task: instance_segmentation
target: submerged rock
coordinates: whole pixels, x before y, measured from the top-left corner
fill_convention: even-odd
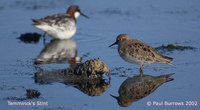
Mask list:
[[[99,59],[92,59],[88,60],[84,63],[78,65],[74,68],[70,68],[58,70],[56,70],[48,72],[49,71],[45,72],[37,72],[36,76],[34,77],[42,77],[44,73],[45,75],[46,73],[50,75],[51,73],[54,76],[59,76],[72,79],[72,80],[79,79],[93,79],[101,77],[103,74],[110,75],[110,72],[105,63],[104,63]]]
[[[169,77],[174,74],[172,73],[170,74],[162,75],[158,76],[154,76],[146,75],[140,76],[142,75],[134,76],[133,78],[129,78],[124,81],[121,85],[118,92],[119,92],[119,96],[118,97],[111,95],[113,97],[116,99],[117,99],[119,105],[125,107],[129,106],[130,105],[135,101],[137,101],[147,96],[153,92],[161,85],[166,82],[171,81],[174,79]]]
[[[56,82],[58,82],[62,83],[66,85],[70,85],[78,89],[84,93],[90,96],[98,96],[105,92],[109,86],[110,82],[110,72],[106,65],[99,59],[91,59],[89,60],[88,60],[84,63],[79,65],[74,68],[70,68],[58,70],[42,72],[39,72],[35,73],[35,82],[37,83],[44,84],[48,84]],[[103,79],[102,76],[103,75],[107,75],[107,79]]]
[[[40,92],[36,90],[32,89],[27,89],[26,92],[27,90],[26,97],[27,95],[27,99],[39,98],[38,97],[40,96]]]
[[[103,74],[105,73],[109,73],[110,72],[106,65],[99,59],[93,59],[89,60],[82,64],[77,66],[74,70],[74,74],[76,75],[80,75],[84,77],[91,78],[95,78],[99,77]]]

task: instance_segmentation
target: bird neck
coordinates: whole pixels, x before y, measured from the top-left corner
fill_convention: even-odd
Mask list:
[[[75,21],[76,23],[77,21],[77,17],[79,16],[75,14],[77,13],[72,10],[70,10],[66,13],[69,14],[71,17],[72,15],[72,17]]]

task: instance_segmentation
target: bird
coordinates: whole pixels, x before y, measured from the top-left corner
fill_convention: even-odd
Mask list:
[[[140,66],[140,72],[144,71],[143,70],[143,65],[145,65],[153,63],[166,63],[172,65],[173,61],[173,58],[163,55],[158,52],[152,47],[143,42],[140,41],[132,38],[127,34],[119,34],[117,37],[115,42],[108,47],[112,47],[114,45],[118,44],[118,52],[121,58],[127,62],[134,64],[139,64]],[[142,74],[141,75],[142,77]]]
[[[110,94],[113,98],[117,99],[119,105],[123,107],[125,107],[130,106],[133,102],[138,101],[143,98],[149,95],[155,91],[158,87],[167,82],[174,80],[175,79],[170,76],[174,75],[174,73],[169,73],[171,74],[166,74],[158,76],[145,75],[142,77],[139,75],[132,77],[127,78],[121,85],[118,91],[119,95],[118,97]]]
[[[85,16],[83,17],[89,18],[89,17],[82,13],[80,10],[79,6],[75,5],[73,5],[69,7],[66,13],[55,14],[49,15],[43,18],[39,19],[33,19],[31,20],[35,23],[32,25],[39,29],[43,31],[53,38],[56,39],[69,39],[76,33],[76,29],[77,19],[79,16],[80,15]]]

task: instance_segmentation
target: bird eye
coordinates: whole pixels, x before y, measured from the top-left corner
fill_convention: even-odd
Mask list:
[[[119,40],[121,41],[125,39],[121,38]]]

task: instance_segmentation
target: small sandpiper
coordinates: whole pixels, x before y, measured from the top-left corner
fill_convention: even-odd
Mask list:
[[[165,63],[172,64],[172,62],[173,58],[172,58],[162,55],[155,50],[155,49],[148,45],[138,40],[134,39],[132,39],[129,35],[125,34],[121,34],[117,36],[116,42],[115,42],[108,47],[110,47],[116,44],[118,44],[118,50],[120,57],[121,57],[126,61],[133,64],[139,64],[140,66],[140,71],[141,73],[143,69],[143,65],[147,64],[156,63]]]
[[[81,15],[87,18],[89,17],[85,15],[80,11],[80,10],[79,6],[75,5],[68,7],[67,13],[60,14],[56,14],[50,15],[40,19],[33,19],[31,20],[35,23],[32,25],[39,29],[43,31],[55,39],[70,39],[76,32],[76,28],[77,18]]]

